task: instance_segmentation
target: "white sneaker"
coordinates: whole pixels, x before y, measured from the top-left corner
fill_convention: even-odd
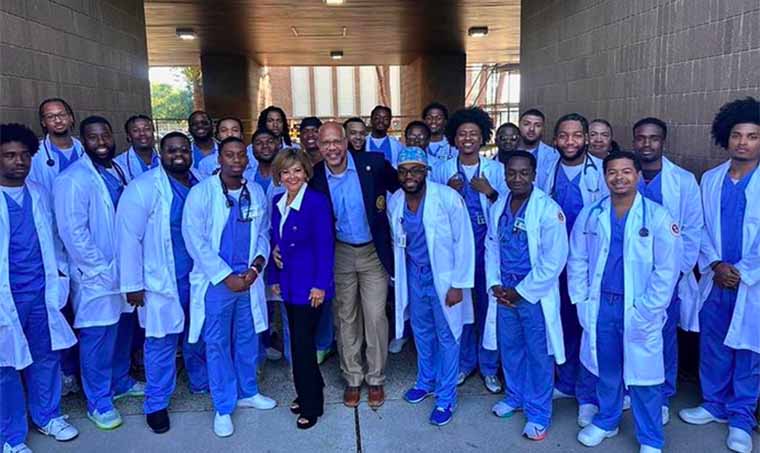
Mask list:
[[[72,376],[62,375],[62,383],[61,396],[66,396],[70,394],[79,393],[80,391],[80,387],[77,381],[76,376]]]
[[[214,417],[213,428],[215,434],[219,437],[227,437],[231,436],[234,432],[234,427],[233,423],[231,419],[231,415],[222,415],[217,412]]]
[[[469,376],[469,374],[460,371],[457,376],[457,386],[459,386],[463,385],[466,380]]]
[[[683,409],[679,411],[679,417],[686,423],[697,425],[702,425],[713,422],[726,424],[727,420],[718,418],[714,416],[702,406],[696,406],[698,407]]]
[[[663,450],[659,449],[646,445],[642,445],[641,444],[639,453],[661,453],[662,451]]]
[[[68,441],[73,439],[78,436],[79,432],[75,427],[65,420],[69,417],[66,415],[51,419],[44,427],[37,427],[38,431],[44,435],[54,437],[56,441]]]
[[[599,411],[598,405],[590,404],[580,404],[578,410],[578,416],[577,421],[578,425],[582,428],[589,426],[592,422],[594,417]]]
[[[594,447],[600,444],[604,440],[616,436],[619,432],[618,428],[612,431],[606,431],[592,424],[590,424],[584,428],[578,433],[577,438],[578,441],[585,446],[590,447]]]
[[[236,402],[238,407],[253,408],[261,410],[269,410],[275,408],[277,405],[276,401],[259,393],[250,397],[240,399]]]
[[[726,442],[727,447],[731,450],[740,453],[750,453],[753,447],[751,435],[742,429],[734,427],[729,427],[729,433]]]
[[[11,447],[8,443],[4,443],[3,448],[3,453],[32,453],[32,451],[26,444],[22,443],[14,447]]]
[[[552,397],[553,400],[562,399],[574,398],[574,396],[572,395],[567,394],[561,391],[554,387]]]
[[[141,397],[145,395],[145,382],[136,381],[127,391],[120,394],[114,396],[113,399],[115,401],[127,397]]]
[[[664,426],[668,424],[670,420],[670,416],[669,407],[667,406],[662,406],[661,413],[662,411],[662,425]]]
[[[624,395],[623,406],[623,411],[626,411],[631,409],[631,399],[630,395]]]
[[[401,353],[404,347],[408,340],[408,339],[403,337],[399,339],[392,339],[389,344],[388,352],[395,354]]]
[[[519,410],[519,408],[515,408],[508,404],[504,400],[499,401],[493,405],[491,410],[494,415],[501,418],[507,418],[512,416],[515,412]]]
[[[501,382],[499,380],[497,376],[493,375],[494,376],[485,376],[483,379],[484,381],[484,385],[488,392],[495,394],[500,393],[502,390]]]

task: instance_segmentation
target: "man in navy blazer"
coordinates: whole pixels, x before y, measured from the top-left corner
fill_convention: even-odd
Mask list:
[[[336,239],[335,262],[335,281],[336,293],[333,307],[337,332],[337,341],[343,375],[347,382],[344,394],[344,404],[355,408],[359,403],[362,383],[366,382],[369,387],[368,404],[374,409],[382,405],[384,401],[385,366],[388,352],[388,322],[385,310],[389,278],[393,269],[390,229],[386,211],[386,194],[399,188],[396,172],[380,153],[347,152],[348,144],[344,129],[338,123],[328,122],[321,127],[319,133],[319,148],[324,160],[314,166],[314,175],[309,184],[314,189],[328,195],[335,218]],[[363,364],[362,347],[366,341],[366,368]]]

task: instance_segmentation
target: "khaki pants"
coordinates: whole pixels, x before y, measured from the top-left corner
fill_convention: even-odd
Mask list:
[[[365,380],[368,385],[383,385],[385,378],[385,368],[388,352],[388,321],[385,310],[388,287],[388,275],[378,257],[373,243],[359,248],[338,242],[336,245],[334,273],[336,292],[333,308],[338,350],[341,368],[344,378],[349,386],[360,387]],[[366,369],[362,360],[362,348],[366,340]]]

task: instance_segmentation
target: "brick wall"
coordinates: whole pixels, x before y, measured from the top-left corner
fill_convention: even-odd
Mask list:
[[[38,102],[49,97],[61,97],[70,102],[79,120],[90,114],[99,114],[109,119],[113,124],[119,149],[125,145],[122,125],[129,116],[138,113],[150,113],[150,98],[143,0],[98,1],[94,0],[55,1],[45,0],[1,0],[0,5],[0,122],[19,122],[32,126],[37,133],[41,133],[37,114]]]
[[[722,104],[738,97],[760,94],[760,0],[523,0],[522,5],[521,34],[521,105],[523,109],[536,106],[544,110],[550,125],[561,114],[575,110],[589,117],[603,116],[613,123],[617,142],[630,148],[632,123],[644,116],[658,116],[669,124],[667,152],[683,165],[699,173],[725,159],[725,152],[711,144],[709,126],[714,115]]]

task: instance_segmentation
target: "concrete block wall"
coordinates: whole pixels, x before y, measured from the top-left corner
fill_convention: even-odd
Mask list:
[[[72,105],[78,120],[90,114],[100,114],[113,123],[119,149],[125,146],[123,123],[131,114],[150,113],[150,95],[143,0],[3,0],[0,4],[0,122],[19,122],[32,126],[37,133],[41,133],[37,114],[38,102],[49,97],[62,97]]]
[[[544,110],[551,126],[560,114],[577,111],[589,117],[605,117],[613,123],[617,142],[628,149],[631,145],[633,121],[645,116],[658,116],[669,124],[669,133],[666,152],[687,168],[699,173],[726,159],[725,151],[712,145],[708,130],[713,117],[723,103],[749,95],[760,96],[760,0],[523,0],[522,5],[521,34],[521,108],[538,107]]]

